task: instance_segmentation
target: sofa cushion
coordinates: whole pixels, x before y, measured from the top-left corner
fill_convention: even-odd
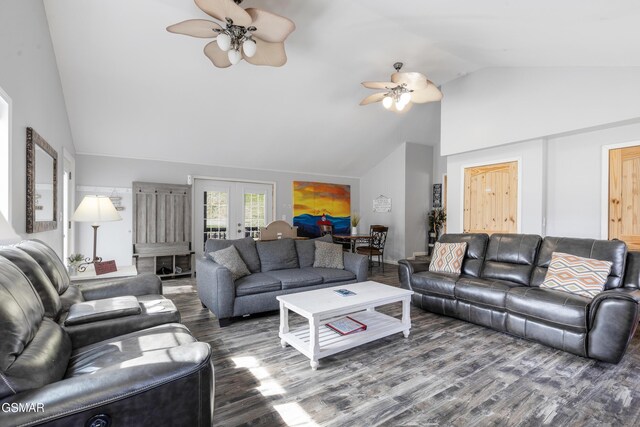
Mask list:
[[[455,295],[457,299],[474,304],[486,306],[493,308],[504,309],[506,302],[506,295],[513,287],[524,286],[517,283],[507,281],[484,279],[468,277],[470,278],[462,278],[457,281],[455,288]]]
[[[563,329],[579,332],[587,332],[588,308],[591,300],[585,297],[568,293],[536,287],[517,287],[510,290],[507,295],[506,304],[507,312],[528,319],[544,323]]]
[[[92,322],[140,314],[141,310],[140,305],[136,297],[132,296],[121,296],[112,298],[81,302],[71,306],[64,322],[65,326],[77,325]]]
[[[469,276],[478,277],[480,276],[489,238],[488,234],[478,233],[462,233],[458,234],[443,234],[437,241],[444,243],[450,243],[467,242],[467,248],[464,260],[462,266],[462,273]]]
[[[281,282],[277,279],[265,273],[255,273],[241,278],[235,282],[236,296],[242,296],[275,291],[282,290]]]
[[[245,263],[251,273],[261,272],[260,260],[256,248],[256,243],[254,239],[250,237],[240,239],[232,240],[212,239],[208,239],[205,244],[205,251],[204,251],[208,258],[212,259],[208,254],[228,247],[232,245],[235,246],[242,259]]]
[[[450,273],[443,273],[427,271],[416,273],[411,276],[411,285],[414,291],[423,294],[432,294],[443,297],[454,299],[454,291],[456,283],[460,276],[461,275]]]
[[[251,274],[251,273],[237,251],[236,247],[232,245],[226,248],[210,253],[211,258],[217,263],[227,268],[231,272],[233,282],[240,278]]]
[[[257,249],[260,260],[262,273],[274,270],[279,270],[299,267],[297,253],[295,248],[295,244],[293,239],[286,238],[272,241],[257,242]]]
[[[545,237],[541,245],[534,270],[531,285],[538,286],[544,281],[552,256],[553,252],[559,252],[600,260],[608,261],[612,262],[612,267],[604,289],[612,289],[622,286],[622,279],[625,269],[625,260],[627,252],[627,248],[625,242],[617,240],[603,240],[576,238],[552,237]]]
[[[350,271],[342,269],[324,268],[307,267],[301,270],[310,271],[321,276],[323,280],[323,283],[333,283],[351,281],[356,281],[356,274]]]
[[[451,243],[436,242],[434,246],[432,257],[429,267],[429,271],[436,272],[460,274],[461,272],[462,264],[467,246],[467,242]]]
[[[316,248],[315,253],[315,259],[313,267],[324,268],[344,269],[343,254],[343,250],[342,245],[320,241],[316,241],[315,244]]]
[[[315,260],[315,242],[318,241],[333,242],[332,235],[326,235],[315,239],[303,240],[295,240],[296,251],[298,255],[299,267],[302,268],[308,267],[312,267]]]
[[[273,270],[268,273],[268,275],[273,277],[282,283],[282,289],[290,289],[316,285],[323,283],[323,279],[321,275],[310,269],[285,269],[283,270]]]
[[[537,252],[541,241],[541,236],[530,234],[493,234],[490,238],[481,277],[487,279],[505,280],[529,286]]]
[[[601,261],[558,252],[554,252],[544,281],[540,286],[541,288],[552,289],[564,292],[572,293],[590,298],[594,298],[598,294],[602,292],[612,267],[612,263],[608,261]]]

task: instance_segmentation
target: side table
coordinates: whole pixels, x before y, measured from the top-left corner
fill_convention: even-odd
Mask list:
[[[77,274],[70,277],[72,283],[89,283],[97,281],[101,281],[107,279],[115,279],[136,276],[138,273],[136,267],[133,265],[119,266],[117,271],[100,275],[96,275],[95,270],[93,265],[89,265],[84,272],[78,272]]]

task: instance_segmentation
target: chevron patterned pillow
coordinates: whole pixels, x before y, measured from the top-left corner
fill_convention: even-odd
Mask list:
[[[544,280],[540,287],[576,294],[589,298],[593,298],[603,290],[612,267],[612,262],[586,258],[559,252],[554,252]]]
[[[431,261],[429,267],[429,271],[438,272],[460,274],[463,261],[467,246],[467,242],[455,243],[444,243],[436,242],[433,251]]]

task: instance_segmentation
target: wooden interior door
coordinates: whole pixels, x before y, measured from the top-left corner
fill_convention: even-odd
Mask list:
[[[630,250],[640,250],[640,145],[625,148],[610,150],[609,155],[609,239],[616,238],[626,242]]]
[[[517,233],[518,162],[510,162],[466,168],[464,174],[464,232],[475,233]]]

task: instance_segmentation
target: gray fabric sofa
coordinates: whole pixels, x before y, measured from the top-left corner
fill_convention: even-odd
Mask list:
[[[429,271],[429,264],[406,260],[399,261],[399,275],[402,287],[413,290],[412,302],[416,306],[428,311],[461,319],[582,356],[617,364],[623,356],[635,332],[640,316],[640,252],[627,252],[626,244],[621,241],[555,237],[520,234],[444,234],[439,241],[445,243],[467,242],[467,249],[463,260],[461,275]],[[554,251],[612,262],[612,267],[603,291],[592,299],[580,295],[539,287],[544,280]]]
[[[196,272],[197,290],[203,305],[211,310],[217,317],[221,326],[227,326],[233,317],[276,310],[280,307],[275,296],[286,294],[365,281],[368,273],[367,257],[347,252],[343,252],[344,270],[327,268],[314,268],[315,250],[315,240],[331,241],[330,235],[319,239],[309,240],[284,239],[271,241],[255,242],[251,237],[235,240],[223,240],[209,239],[205,245],[205,257],[196,260]],[[212,260],[209,253],[234,245],[251,273],[233,282],[230,270]]]

